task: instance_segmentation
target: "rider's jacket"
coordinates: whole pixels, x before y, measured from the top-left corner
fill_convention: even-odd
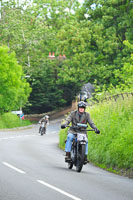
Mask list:
[[[47,127],[45,126],[49,124],[49,121],[44,118],[46,117],[43,118],[38,122],[41,123],[42,126],[43,122],[45,127]]]
[[[88,112],[83,112],[85,113],[80,114],[78,110],[74,110],[76,111],[72,111],[68,117],[66,119],[64,124],[66,125],[66,126],[70,124],[71,121],[72,125],[72,126],[76,126],[77,122],[78,123],[86,124],[89,123],[90,127],[94,129],[96,128],[96,127],[93,121],[91,120],[90,115]],[[68,131],[68,132],[75,133],[75,130],[74,130],[70,127]],[[85,128],[84,131],[82,132],[85,132]]]

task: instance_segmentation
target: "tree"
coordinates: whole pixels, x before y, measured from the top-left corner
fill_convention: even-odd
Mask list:
[[[105,85],[107,89],[110,84],[115,85],[119,84],[120,78],[116,78],[115,73],[116,68],[121,71],[126,59],[128,59],[130,54],[130,50],[125,47],[123,43],[125,39],[132,41],[132,16],[131,1],[122,1],[116,0],[112,1],[108,0],[106,1],[98,0],[92,1],[85,1],[84,6],[75,14],[76,18],[72,20],[67,24],[64,25],[58,32],[58,36],[60,39],[59,46],[66,54],[68,61],[63,67],[64,71],[61,72],[61,76],[69,80],[73,78],[79,82],[88,82],[94,83],[96,79],[98,84],[101,88]],[[86,20],[84,14],[87,14],[87,18]]]
[[[44,22],[37,18],[36,13],[34,13],[34,7],[31,9],[30,5],[26,10],[25,8],[25,4],[21,4],[21,6],[17,6],[17,4],[12,2],[6,2],[3,4],[2,11],[2,16],[0,22],[0,29],[1,35],[0,33],[1,44],[6,45],[13,51],[15,51],[19,62],[23,67],[26,73],[29,67],[33,65],[41,56],[45,51],[47,55],[49,51],[50,50],[47,50],[48,47],[43,43],[45,36],[47,39],[47,34],[48,36],[49,32],[48,28]]]
[[[25,79],[25,76],[22,70],[22,66],[19,65],[16,59],[14,51],[13,53],[9,52],[9,48],[8,48],[5,46],[0,46],[0,113],[6,112],[11,110],[13,109],[17,109],[25,104],[29,95],[31,91],[31,89]]]
[[[59,81],[60,77],[56,78],[55,77],[54,73],[58,74],[61,67],[58,67],[59,63],[54,61],[50,62],[47,62],[47,58],[49,51],[55,51],[57,57],[60,53],[58,50],[58,39],[56,35],[58,31],[61,27],[68,19],[70,20],[69,16],[72,15],[67,11],[64,10],[68,7],[70,11],[72,6],[76,3],[72,1],[64,4],[63,1],[58,2],[54,1],[49,1],[48,6],[47,1],[40,2],[38,1],[32,7],[28,6],[25,10],[24,5],[19,6],[14,3],[10,2],[3,4],[2,15],[2,19],[0,22],[1,35],[0,36],[2,44],[7,44],[11,50],[15,50],[17,58],[23,67],[24,71],[30,75],[30,84],[33,89],[29,100],[32,105],[30,108],[30,112],[36,112],[45,111],[58,108],[60,106],[66,105],[70,105],[72,100],[75,95],[75,88],[73,93],[73,82],[65,82],[61,80]],[[46,103],[50,101],[49,106],[44,106],[48,104]],[[41,6],[45,3],[47,6]],[[71,95],[71,98],[67,98],[70,96],[70,91]],[[49,7],[52,9],[49,12]],[[72,92],[71,91],[70,88],[71,86]],[[49,75],[49,78],[46,76]]]
[[[120,79],[116,79],[115,72],[116,68],[121,71],[125,62],[129,57],[131,51],[124,46],[123,41],[125,40],[129,40],[127,41],[132,42],[132,5],[132,1],[130,0],[125,1],[117,0],[110,1],[110,0],[103,1],[101,0],[97,0],[93,1],[91,0],[89,1],[85,1],[85,5],[86,11],[88,15],[88,20],[90,23],[89,29],[92,31],[91,40],[90,50],[93,49],[95,53],[96,60],[93,69],[95,68],[96,78],[99,85],[106,85],[106,88],[111,84],[115,86],[119,83]]]
[[[39,0],[27,1],[32,3],[31,5],[15,3],[15,0],[7,2],[2,2],[1,18],[0,23],[0,37],[1,43],[9,46],[11,51],[15,51],[17,59],[22,66],[25,73],[30,75],[30,84],[33,89],[29,99],[32,106],[28,108],[24,108],[29,112],[37,112],[46,111],[58,108],[60,106],[70,105],[72,100],[73,100],[80,90],[84,83],[91,82],[93,85],[96,80],[100,90],[104,87],[107,89],[111,84],[114,86],[118,85],[122,80],[122,76],[117,76],[117,72],[122,72],[124,63],[129,59],[131,50],[130,50],[123,44],[123,40],[127,40],[132,41],[132,33],[131,29],[132,23],[132,16],[131,1],[117,0],[110,1],[94,0],[86,0],[82,7],[79,6],[78,0],[61,1],[53,0]],[[62,63],[57,59],[49,63],[48,56],[49,52],[55,52],[55,57],[58,59],[59,54],[66,54],[66,59]],[[50,106],[51,107],[46,106],[48,101]]]
[[[131,92],[133,88],[133,54],[131,54],[130,58],[128,58],[124,64],[123,68],[122,68],[120,72],[120,70],[116,70],[115,73],[116,78],[119,78],[121,81],[117,87],[121,88],[121,90],[126,89],[124,88],[129,89],[131,88]],[[127,40],[123,42],[126,46],[132,50],[133,49],[133,45],[131,44],[130,44]]]
[[[73,91],[77,91],[77,88],[75,88],[74,83],[69,81],[70,82],[63,82],[63,81],[59,76],[58,77],[61,66],[61,62],[57,59],[53,60],[48,59],[41,62],[40,62],[39,66],[32,74],[30,78],[30,82],[32,89],[31,96],[30,94],[29,101],[31,105],[32,106],[28,106],[24,107],[24,111],[27,113],[41,113],[50,111],[60,109],[60,107],[69,106],[71,105],[72,101],[75,97],[75,92]]]

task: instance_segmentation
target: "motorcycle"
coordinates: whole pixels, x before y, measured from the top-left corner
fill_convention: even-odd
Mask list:
[[[70,157],[70,161],[68,161],[68,168],[71,169],[73,168],[73,164],[76,168],[76,171],[79,172],[81,172],[82,169],[84,164],[86,164],[85,161],[85,152],[86,144],[88,139],[87,138],[87,133],[83,133],[83,131],[87,132],[88,131],[95,131],[94,129],[88,130],[87,129],[88,126],[85,124],[83,124],[77,123],[77,125],[73,127],[71,125],[71,128],[75,130],[76,134],[75,132],[74,137],[72,144],[71,152]],[[68,127],[70,127],[69,125]]]
[[[42,135],[47,133],[46,132],[45,122],[42,122],[41,125],[39,132],[40,132],[41,136],[44,136]]]

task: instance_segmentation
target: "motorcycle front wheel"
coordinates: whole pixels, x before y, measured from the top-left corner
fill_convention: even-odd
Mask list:
[[[81,172],[84,162],[85,156],[85,145],[80,145],[78,154],[77,155],[76,171],[78,172]]]
[[[68,169],[72,169],[73,168],[73,164],[74,163],[70,162],[68,164]]]
[[[43,128],[41,128],[41,137],[43,134]]]
[[[46,128],[44,126],[43,131],[43,133],[46,134]]]
[[[74,162],[75,158],[75,149],[73,145],[72,144],[71,154],[70,158],[71,156],[71,160],[72,161],[68,162],[68,169],[72,169],[73,167]]]
[[[44,126],[41,130],[41,135],[46,134],[46,128]]]

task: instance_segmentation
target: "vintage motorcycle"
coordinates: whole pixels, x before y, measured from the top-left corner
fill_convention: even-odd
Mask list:
[[[85,161],[85,149],[88,138],[87,140],[87,131],[96,131],[93,129],[87,130],[87,127],[89,127],[85,124],[77,123],[77,125],[73,127],[71,125],[71,127],[76,133],[74,134],[74,138],[72,144],[71,153],[70,158],[71,158],[69,162],[68,160],[68,168],[71,169],[73,168],[73,165],[76,166],[76,170],[77,172],[81,172],[82,169],[84,164],[86,164]],[[70,127],[69,125],[68,127]]]
[[[49,126],[49,117],[50,116],[46,115],[44,117],[40,119],[38,123],[40,124],[39,132],[41,135],[42,137],[45,133],[46,135],[46,128],[48,124]]]
[[[40,127],[39,132],[41,135],[42,137],[45,133],[46,135],[46,127],[45,122],[41,122],[41,126]]]

